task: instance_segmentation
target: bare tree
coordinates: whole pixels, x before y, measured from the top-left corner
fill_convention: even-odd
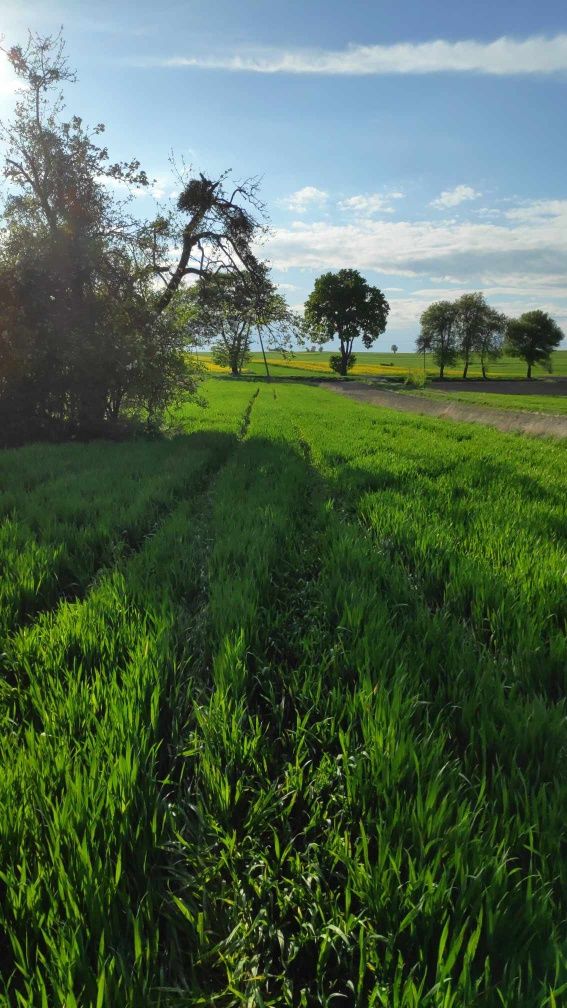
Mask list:
[[[186,277],[198,277],[219,273],[246,273],[253,277],[261,273],[259,261],[253,247],[260,241],[266,230],[264,204],[259,200],[259,180],[251,179],[238,184],[229,191],[226,187],[228,172],[214,180],[200,174],[198,178],[186,179],[186,171],[179,175],[182,186],[175,211],[159,217],[146,228],[145,238],[149,259],[149,269],[163,280],[164,288],[156,303],[156,313],[162,313]]]

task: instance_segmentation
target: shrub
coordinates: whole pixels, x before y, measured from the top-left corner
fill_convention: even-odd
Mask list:
[[[404,383],[406,386],[414,388],[423,388],[426,386],[427,380],[425,372],[420,370],[408,370]]]
[[[340,353],[330,355],[329,363],[331,370],[343,376],[345,376],[347,372],[353,368],[356,363],[356,355],[351,353],[348,356],[345,369],[343,357]]]

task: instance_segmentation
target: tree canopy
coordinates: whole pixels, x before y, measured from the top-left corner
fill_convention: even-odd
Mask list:
[[[440,370],[440,378],[444,378],[444,370],[446,366],[455,363],[457,356],[457,335],[456,330],[457,310],[455,304],[446,300],[432,303],[422,314],[420,319],[421,329],[416,345],[417,352],[431,352]]]
[[[557,323],[553,320],[549,314],[541,310],[533,310],[523,314],[517,319],[509,320],[506,331],[506,342],[508,351],[522,358],[527,364],[527,378],[531,380],[533,364],[539,363],[550,366],[551,354],[560,344],[565,335]]]
[[[6,152],[4,168],[7,189],[0,240],[0,415],[5,441],[47,436],[91,436],[137,413],[155,423],[169,402],[195,392],[199,370],[186,348],[187,332],[173,303],[187,277],[242,270],[244,264],[251,275],[261,267],[251,247],[264,223],[255,181],[227,188],[229,178],[182,178],[178,206],[145,223],[128,212],[131,189],[148,186],[148,178],[137,160],[113,163],[102,141],[103,123],[88,129],[79,115],[66,116],[62,89],[75,81],[75,74],[68,68],[62,36],[46,37],[30,34],[27,44],[4,50],[21,83],[13,120],[0,126]]]
[[[334,369],[344,376],[352,365],[352,351],[355,340],[360,340],[368,350],[385,330],[390,306],[380,288],[370,286],[356,269],[342,269],[336,273],[328,272],[316,279],[314,287],[305,304],[305,322],[310,340],[323,344],[338,337],[340,350]]]
[[[464,294],[454,302],[456,312],[455,327],[456,344],[458,355],[463,361],[463,379],[467,378],[468,369],[474,353],[479,354],[485,376],[485,363],[487,359],[494,359],[502,353],[503,337],[507,321],[505,316],[489,306],[481,292],[473,292]]]
[[[188,296],[192,305],[192,317],[187,328],[198,343],[211,346],[214,361],[222,366],[228,366],[234,376],[238,376],[249,357],[253,334],[257,334],[264,349],[264,336],[269,350],[277,350],[285,355],[291,353],[292,339],[298,334],[299,322],[269,277],[266,265],[259,265],[254,273],[245,272],[213,273],[204,276],[191,288]]]
[[[467,377],[469,366],[474,354],[479,356],[484,377],[486,377],[486,362],[503,354],[504,333],[507,322],[506,316],[489,306],[481,292],[465,293],[454,302],[446,301],[435,302],[421,315],[421,331],[416,343],[417,352],[431,352],[440,369],[440,377],[444,378],[444,370],[446,366],[455,364],[458,358],[463,359],[463,379]]]

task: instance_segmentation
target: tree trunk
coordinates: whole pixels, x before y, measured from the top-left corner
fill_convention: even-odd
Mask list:
[[[260,328],[258,326],[257,330],[259,338],[263,356],[266,372],[267,378],[270,382],[270,374],[268,366],[267,360]]]
[[[465,362],[462,377],[464,381],[467,377],[467,375],[469,363],[468,358]]]
[[[348,366],[352,349],[352,343],[347,340],[346,344],[344,343],[342,337],[340,341],[341,365],[341,376],[346,377],[348,373]]]
[[[532,363],[528,361],[527,378],[529,380],[531,380],[532,376]]]
[[[440,370],[439,377],[440,379],[444,379],[444,363],[443,361],[440,365]]]

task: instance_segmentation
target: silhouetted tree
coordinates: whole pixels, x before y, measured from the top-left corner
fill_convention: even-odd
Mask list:
[[[229,172],[216,179],[210,179],[201,174],[198,178],[186,179],[180,175],[182,190],[177,201],[176,209],[167,215],[161,215],[145,229],[146,248],[150,256],[150,270],[163,280],[164,288],[157,300],[156,309],[158,313],[165,309],[187,276],[201,277],[214,273],[245,273],[262,276],[261,266],[253,250],[253,243],[258,240],[264,228],[263,219],[264,208],[258,197],[258,181],[252,180],[236,185],[229,191],[226,187]],[[172,249],[180,249],[176,258],[172,258]]]
[[[95,434],[127,412],[144,412],[155,422],[159,412],[176,396],[194,393],[199,372],[186,349],[187,333],[174,302],[188,275],[202,277],[218,271],[262,273],[252,246],[262,230],[262,211],[255,180],[227,190],[227,174],[216,179],[180,177],[181,190],[176,209],[145,225],[126,211],[133,187],[147,187],[148,180],[138,161],[112,163],[100,139],[105,127],[100,123],[89,131],[78,116],[65,117],[61,88],[76,80],[67,64],[62,36],[46,37],[30,34],[26,45],[4,50],[22,85],[12,122],[0,126],[6,154],[4,169],[8,190],[0,239],[0,421],[20,438],[49,432]],[[163,291],[156,292],[156,278],[163,279]]]
[[[5,52],[21,83],[13,121],[0,127],[6,152],[4,170],[8,185],[0,243],[0,416],[5,440],[57,433],[99,434],[110,420],[116,421],[125,408],[147,412],[152,418],[176,395],[194,392],[197,373],[184,353],[183,339],[172,313],[157,314],[152,279],[139,238],[140,224],[126,213],[126,201],[115,193],[148,183],[138,161],[111,163],[106,148],[98,141],[105,129],[101,123],[89,132],[78,115],[65,119],[61,87],[76,80],[66,62],[62,37],[43,37],[30,34],[26,47],[14,46]]]

